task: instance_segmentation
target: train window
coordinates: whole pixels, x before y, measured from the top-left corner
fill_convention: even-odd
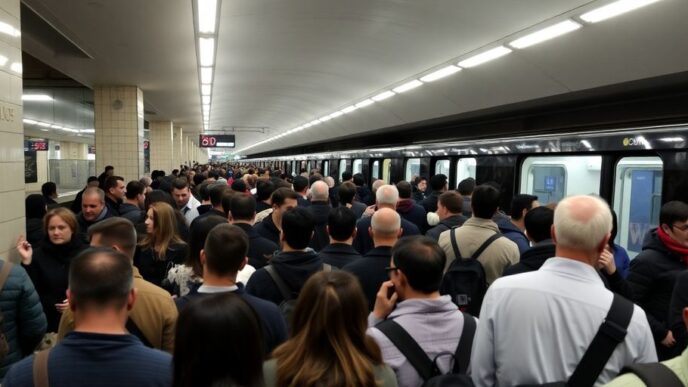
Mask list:
[[[545,157],[530,157],[525,160],[522,166],[520,192],[538,196],[540,203],[546,203],[557,202],[567,196],[578,194],[599,194],[602,156],[555,156]]]
[[[406,163],[405,174],[405,180],[409,182],[413,180],[414,176],[419,176],[420,174],[420,158],[409,158],[411,159],[407,159]]]
[[[362,160],[360,159],[355,159],[353,160],[352,169],[352,174],[362,173]]]
[[[379,179],[380,175],[379,171],[380,167],[380,165],[379,160],[375,160],[372,165],[372,169],[371,174],[372,180],[374,180]]]
[[[345,159],[341,159],[339,162],[339,170],[338,172],[339,176],[339,180],[341,183],[343,174],[346,170],[346,165],[347,163]]]
[[[476,168],[477,162],[475,158],[460,158],[457,163],[457,167],[456,178],[457,184],[463,180],[470,177],[475,178],[476,176]]]
[[[443,174],[447,176],[449,175],[450,164],[450,160],[437,160],[435,163],[435,175],[439,174]]]
[[[329,176],[329,160],[325,160],[322,162],[322,166],[323,170],[322,169],[323,176]]]
[[[648,230],[657,226],[661,207],[662,181],[662,172],[663,164],[660,157],[626,157],[620,160],[616,166],[614,190],[614,209],[617,215],[618,230],[615,242],[625,248],[632,259],[642,250],[643,240]]]
[[[390,182],[391,160],[392,159],[385,159],[383,160],[382,169],[382,180],[384,180],[388,185]]]

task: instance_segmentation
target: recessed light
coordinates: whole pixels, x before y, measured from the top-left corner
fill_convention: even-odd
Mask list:
[[[357,108],[360,108],[368,106],[374,103],[375,102],[371,99],[367,99],[355,104],[356,109]]]
[[[201,83],[205,84],[209,84],[212,83],[213,73],[213,68],[211,67],[201,67],[200,71],[201,77]]]
[[[209,84],[202,84],[201,87],[201,94],[204,95],[211,95],[211,85]]]
[[[461,70],[461,68],[453,65],[449,65],[436,71],[429,74],[419,79],[424,82],[432,82],[436,80],[440,79],[453,74]]]
[[[393,89],[394,92],[399,93],[403,93],[410,90],[414,89],[424,84],[420,81],[416,79],[401,85]]]
[[[479,65],[493,60],[499,58],[512,52],[513,51],[503,46],[499,46],[466,59],[459,62],[458,65],[461,67],[467,68],[474,67]]]
[[[217,0],[198,0],[198,27],[200,33],[206,33],[211,34],[215,33],[216,21],[217,4]]]
[[[38,101],[42,102],[53,101],[53,99],[51,96],[44,94],[26,94],[22,95],[22,100],[25,101]]]
[[[588,12],[581,15],[580,18],[585,21],[591,23],[599,22],[625,13],[659,1],[660,0],[619,0]]]
[[[373,101],[377,101],[378,102],[389,98],[395,95],[396,94],[392,91],[388,91],[390,90],[383,92],[373,97],[372,98]]]
[[[521,49],[546,41],[576,30],[581,28],[581,24],[575,22],[570,20],[566,20],[561,22],[534,32],[516,40],[512,41],[509,45],[515,48]]]
[[[200,66],[212,66],[214,61],[215,53],[214,55],[215,43],[215,38],[199,38],[199,48]]]

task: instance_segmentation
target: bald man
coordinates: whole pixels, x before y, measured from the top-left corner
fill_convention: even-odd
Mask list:
[[[313,183],[310,190],[311,198],[311,205],[307,208],[313,216],[315,223],[314,234],[309,247],[313,248],[316,251],[320,251],[329,244],[329,236],[327,232],[327,224],[331,207],[329,199],[329,187],[326,182],[321,180]]]
[[[401,222],[402,220],[400,216],[394,209],[386,208],[381,208],[372,215],[371,220],[371,224],[367,232],[373,240],[374,248],[361,258],[343,267],[343,270],[351,272],[358,277],[369,303],[369,309],[372,311],[375,301],[376,294],[383,282],[388,281],[389,277],[386,269],[389,265],[391,257],[391,252],[392,248],[402,234]]]

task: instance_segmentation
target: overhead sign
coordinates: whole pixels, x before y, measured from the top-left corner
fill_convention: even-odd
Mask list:
[[[200,134],[199,141],[200,147],[209,148],[235,148],[235,135],[208,135]]]

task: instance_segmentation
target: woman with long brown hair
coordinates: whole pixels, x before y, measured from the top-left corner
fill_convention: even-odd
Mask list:
[[[168,270],[176,264],[183,264],[188,252],[187,244],[179,237],[175,210],[168,204],[161,201],[151,204],[146,214],[145,226],[147,234],[139,243],[134,261],[144,279],[160,287],[167,274]]]
[[[318,272],[307,281],[300,294],[292,316],[290,339],[273,351],[273,359],[266,362],[264,366],[264,374],[266,386],[292,386],[296,387],[325,386],[331,387],[356,386],[369,387],[376,386],[389,387],[397,385],[393,371],[383,363],[381,352],[374,340],[366,335],[368,310],[366,299],[356,278],[351,274],[341,271],[333,272]]]

